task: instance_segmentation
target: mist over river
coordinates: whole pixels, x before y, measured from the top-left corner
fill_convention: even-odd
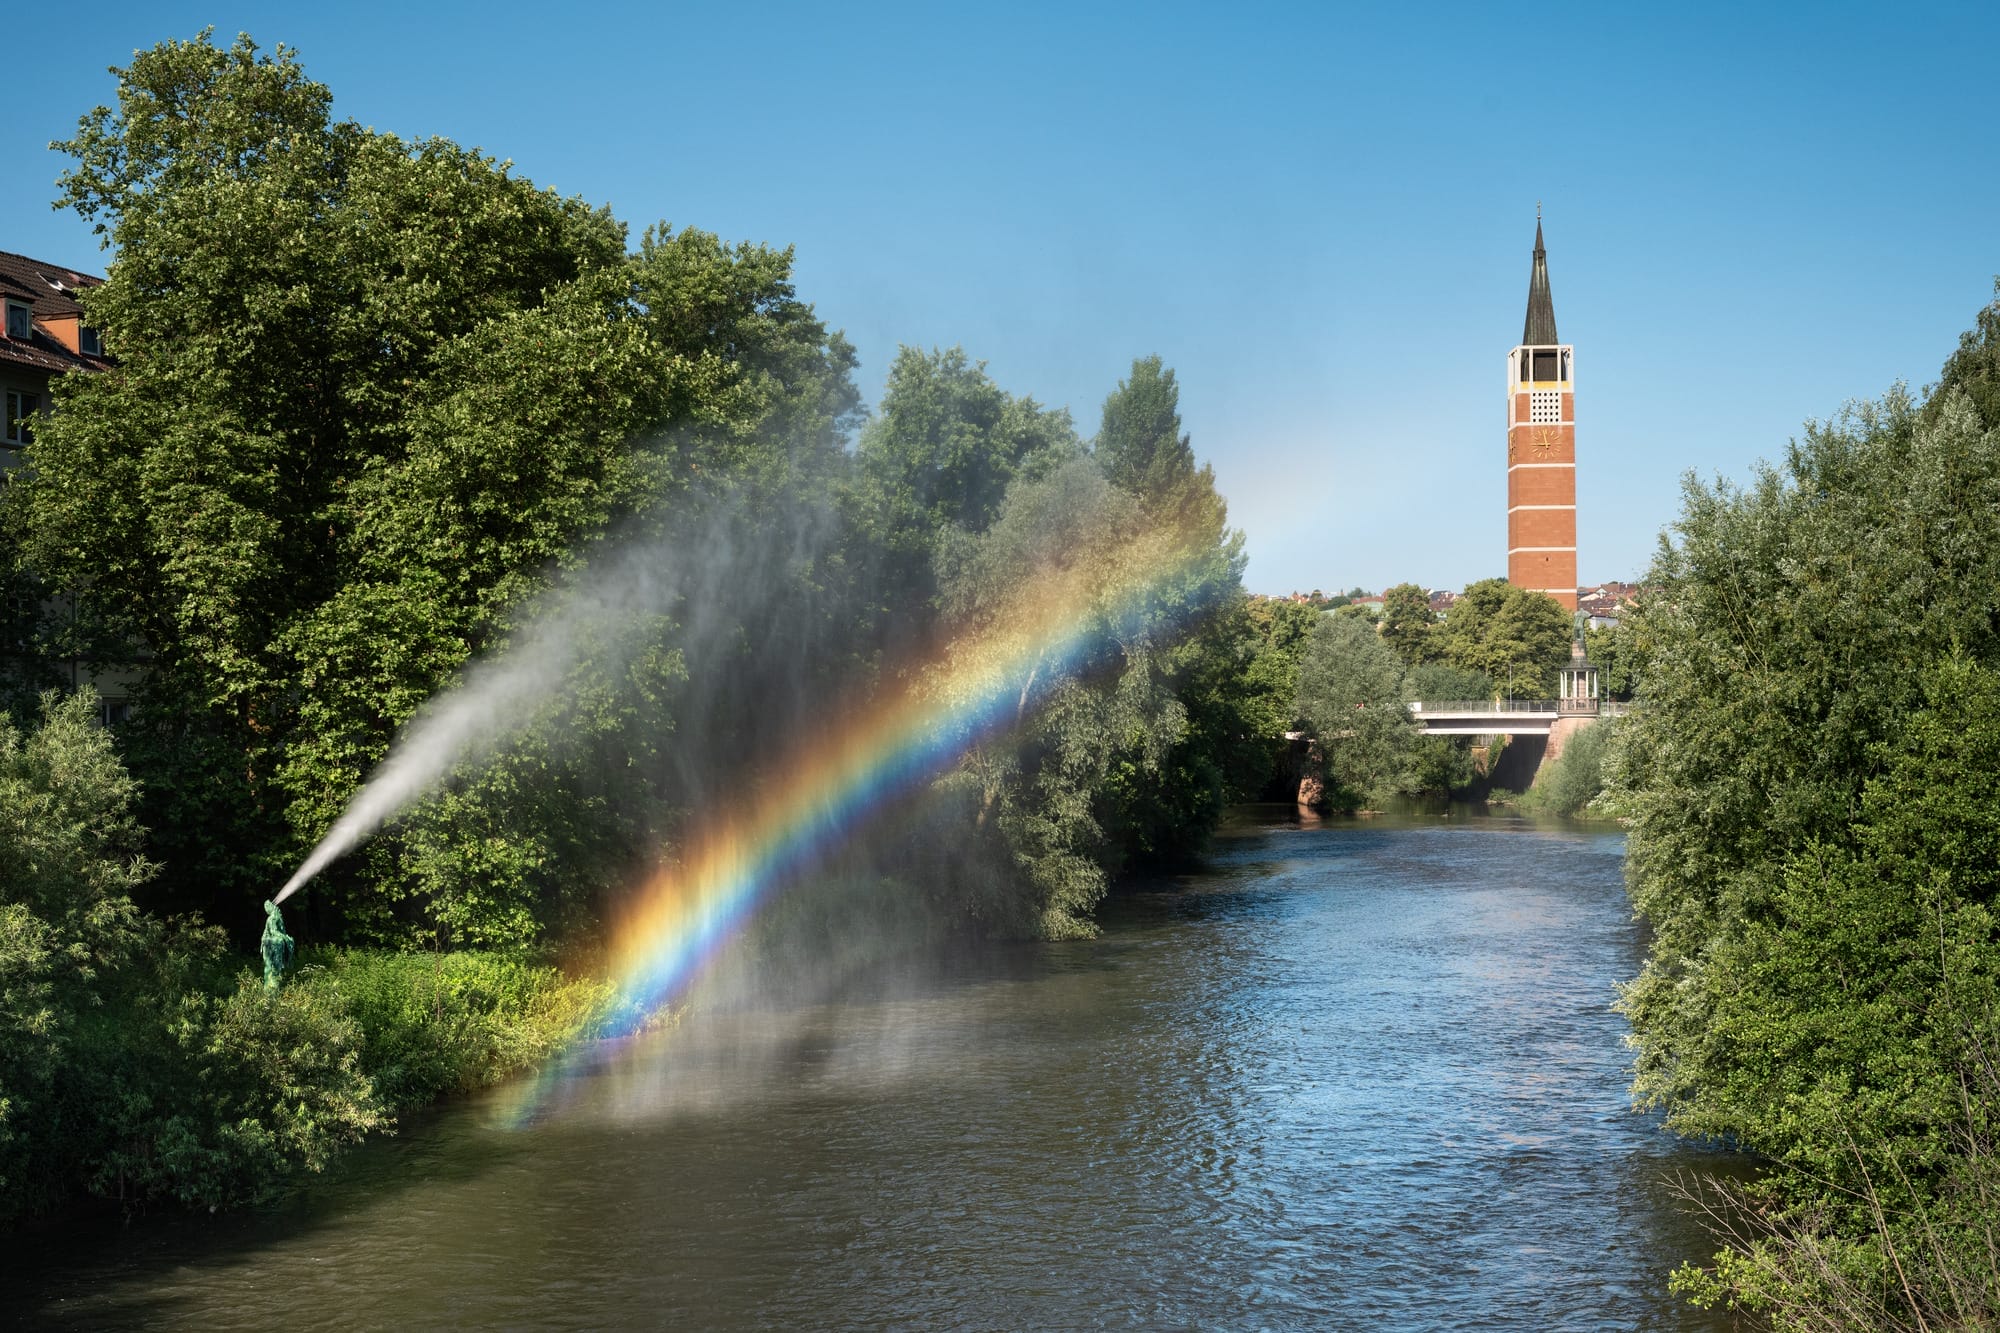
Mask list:
[[[1223,828],[1207,871],[1108,902],[1099,940],[1000,948],[851,985],[833,1003],[743,1005],[634,1043],[528,1128],[505,1128],[488,1098],[462,1100],[356,1152],[302,1195],[276,1208],[222,1219],[149,1216],[124,1229],[79,1223],[27,1232],[8,1254],[0,1310],[22,1325],[104,1328],[749,1327],[1724,1328],[1668,1296],[1666,1273],[1711,1248],[1669,1197],[1663,1178],[1720,1163],[1628,1110],[1624,1024],[1610,1009],[1614,983],[1637,971],[1642,939],[1622,890],[1617,831],[1452,812],[1298,827],[1286,810],[1250,809]]]

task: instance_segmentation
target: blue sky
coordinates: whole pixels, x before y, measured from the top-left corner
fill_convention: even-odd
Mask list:
[[[1411,581],[1446,588],[1505,571],[1503,355],[1520,334],[1537,200],[1543,204],[1559,333],[1578,348],[1580,576],[1587,581],[1638,576],[1678,506],[1682,473],[1738,477],[1847,400],[1930,381],[2000,274],[2000,145],[1990,92],[2000,6],[1653,6],[894,6],[199,4],[35,5],[11,17],[0,132],[0,248],[101,271],[105,259],[80,221],[46,208],[64,159],[45,148],[115,88],[106,67],[157,41],[213,27],[295,47],[347,117],[404,135],[443,135],[510,159],[538,183],[609,206],[635,229],[659,219],[797,248],[799,291],[858,344],[871,399],[897,344],[962,345],[1008,389],[1071,408],[1086,434],[1133,357],[1158,352],[1180,375],[1184,420],[1248,536],[1250,588],[1265,592]]]

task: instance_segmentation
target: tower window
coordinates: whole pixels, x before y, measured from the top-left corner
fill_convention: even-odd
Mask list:
[[[1536,390],[1530,394],[1530,424],[1561,424],[1561,391],[1546,391]]]
[[[1558,381],[1557,354],[1555,349],[1537,349],[1533,354],[1533,370],[1532,379],[1537,382],[1554,382]]]

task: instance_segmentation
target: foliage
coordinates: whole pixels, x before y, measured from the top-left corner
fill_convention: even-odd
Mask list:
[[[1587,659],[1599,668],[1600,687],[1605,698],[1621,701],[1633,699],[1649,666],[1650,652],[1645,619],[1641,615],[1629,614],[1616,625],[1598,628],[1586,628],[1585,645]]]
[[[1754,1148],[1777,1164],[1754,1200],[1771,1227],[1735,1235],[1710,1277],[1684,1276],[1695,1288],[1760,1305],[1788,1326],[1806,1327],[1858,1290],[1902,1320],[1976,1275],[1993,1217],[1971,1142],[1992,1134],[1992,1103],[1973,1076],[1996,1046],[1992,777],[2000,745],[1993,588],[2000,585],[2000,438],[1968,396],[1986,343],[1969,336],[1946,384],[1920,405],[1899,389],[1817,425],[1745,488],[1686,482],[1684,513],[1656,559],[1645,605],[1630,621],[1642,638],[1644,709],[1631,719],[1614,766],[1633,823],[1627,865],[1634,901],[1653,929],[1647,962],[1620,998],[1638,1049],[1635,1095],[1681,1131]],[[1919,1280],[1926,1254],[1952,1271]]]
[[[140,915],[130,897],[154,872],[137,850],[142,834],[132,814],[134,786],[96,720],[98,700],[87,691],[62,699],[44,697],[41,724],[26,736],[0,720],[0,1016],[0,1216],[36,1211],[80,1186],[135,1203],[162,1196],[207,1206],[254,1197],[292,1171],[318,1169],[343,1145],[383,1122],[369,1083],[358,1070],[352,1024],[336,1009],[302,996],[268,997],[246,972],[232,991],[218,932]]]
[[[985,664],[971,654],[985,653],[996,663],[1035,658],[1009,733],[974,747],[940,785],[940,793],[972,814],[973,845],[990,849],[983,859],[1012,873],[968,876],[971,912],[992,931],[1057,938],[1093,933],[1089,913],[1105,888],[1108,853],[1095,801],[1118,762],[1149,775],[1159,773],[1173,747],[1188,736],[1187,715],[1160,666],[1189,624],[1236,597],[1240,560],[1234,541],[1218,542],[1220,532],[1185,532],[1153,522],[1137,500],[1109,484],[1092,459],[1076,454],[1041,479],[1020,479],[1008,490],[996,521],[982,534],[953,529],[938,548],[938,580],[943,611],[955,632],[951,650],[931,689],[949,690]],[[1078,656],[1048,638],[1048,620],[1085,611]],[[1028,710],[1029,689],[1045,698],[1040,709]]]
[[[1420,732],[1403,699],[1403,664],[1369,624],[1334,614],[1322,617],[1309,642],[1299,672],[1297,711],[1312,729],[1322,758],[1328,802],[1339,808],[1350,808],[1407,787],[1410,752]]]
[[[0,717],[0,1212],[11,1211],[47,1189],[48,1162],[67,1151],[59,1108],[70,1098],[67,1076],[78,1063],[79,1024],[108,1000],[115,975],[144,948],[150,931],[129,897],[154,871],[138,853],[140,831],[130,812],[135,787],[95,722],[96,696],[81,692],[66,699],[43,695],[40,725],[26,735]]]
[[[1439,623],[1430,608],[1428,593],[1416,584],[1401,583],[1384,590],[1381,620],[1382,638],[1405,664],[1412,667],[1435,660],[1439,635]],[[1477,695],[1451,696],[1471,699]]]
[[[1988,1242],[2000,1229],[1992,1146],[2000,1121],[1992,1057],[2000,1051],[2000,957],[1995,951],[2000,815],[1990,799],[1991,775],[2000,759],[2000,673],[1955,654],[1927,682],[1925,707],[1880,751],[1884,770],[1868,783],[1845,845],[1818,844],[1789,863],[1765,907],[1738,938],[1716,948],[1712,966],[1739,983],[1717,1000],[1719,1088],[1708,1104],[1728,1103],[1743,1135],[1782,1168],[1741,1204],[1773,1223],[1741,1241],[1708,1278],[1691,1272],[1681,1279],[1694,1291],[1733,1292],[1758,1308],[1812,1310],[1838,1289],[1901,1320],[1942,1308],[1952,1326],[1982,1326],[2000,1315]]]
[[[1979,310],[1974,328],[1962,334],[1959,346],[1944,366],[1937,389],[1929,398],[1927,408],[1934,413],[1962,394],[1986,431],[2000,427],[2000,279],[1995,279],[1996,300]]]
[[[1564,816],[1574,816],[1584,813],[1606,788],[1606,754],[1616,742],[1616,732],[1625,724],[1622,718],[1601,718],[1572,734],[1555,760],[1545,766],[1532,787],[1519,800],[1524,807]]]
[[[1440,626],[1435,639],[1436,658],[1463,669],[1483,672],[1497,682],[1505,682],[1515,697],[1555,697],[1557,669],[1567,661],[1572,634],[1570,615],[1560,604],[1546,594],[1516,587],[1498,578],[1469,583]]]
[[[1305,603],[1260,598],[1251,600],[1245,610],[1252,638],[1251,657],[1244,673],[1251,689],[1254,726],[1261,735],[1274,736],[1298,729],[1297,699],[1299,670],[1314,630],[1324,613]]]
[[[1880,769],[1879,747],[1920,706],[1925,679],[1956,646],[1977,661],[1991,660],[1996,646],[1989,593],[2000,573],[2000,537],[1989,519],[2000,499],[2000,443],[1962,403],[1923,424],[1901,392],[1810,430],[1788,453],[1783,472],[1766,468],[1746,491],[1689,482],[1677,542],[1662,549],[1651,580],[1661,591],[1639,618],[1654,648],[1626,758],[1634,821],[1629,860],[1634,900],[1656,931],[1646,967],[1623,997],[1639,1042],[1638,1093],[1693,1133],[1732,1133],[1738,1118],[1715,1057],[1714,1008],[1733,979],[1715,971],[1712,954],[1764,913],[1789,863],[1821,843],[1844,843],[1866,779]]]
[[[1018,477],[1034,478],[1080,450],[1067,410],[1044,410],[1030,398],[1010,396],[959,348],[927,353],[903,346],[891,366],[879,411],[860,434],[851,504],[882,623],[889,647],[905,650],[917,635],[908,618],[923,623],[939,592],[932,560],[940,538],[950,528],[977,533],[992,523],[1010,484]]]
[[[1226,529],[1226,504],[1215,488],[1212,468],[1195,464],[1190,437],[1181,430],[1175,375],[1155,356],[1135,360],[1130,376],[1107,398],[1092,454],[1113,485],[1135,496],[1153,528],[1173,533],[1181,556],[1196,556],[1203,567],[1201,599],[1178,634],[1160,637],[1148,658],[1161,688],[1172,693],[1185,715],[1184,732],[1151,770],[1130,755],[1116,760],[1098,796],[1099,817],[1112,847],[1111,867],[1183,865],[1199,854],[1228,801],[1258,794],[1271,770],[1273,743],[1286,727],[1271,727],[1249,672],[1254,630],[1239,588],[1242,538]]]
[[[105,656],[148,663],[127,744],[165,868],[163,899],[240,919],[322,831],[416,706],[509,629],[524,600],[610,530],[657,531],[697,481],[732,476],[753,485],[833,467],[856,408],[852,350],[792,294],[789,251],[726,245],[702,231],[651,229],[628,257],[622,227],[606,213],[537,189],[497,161],[437,138],[411,142],[331,119],[331,97],[284,48],[265,56],[246,37],[224,51],[203,38],[141,51],[121,73],[118,106],[92,112],[69,143],[63,198],[118,246],[108,280],[84,299],[120,364],[109,374],[65,377],[30,470],[7,489],[7,514],[25,562],[59,587],[84,587]],[[569,807],[532,835],[481,829],[524,880],[506,904],[562,894],[543,874],[573,852],[619,846],[631,828],[590,808]],[[460,933],[424,873],[439,842],[418,840],[401,854],[350,864],[319,893],[315,913],[386,892]],[[470,937],[515,939],[532,932],[509,904]],[[565,764],[528,758],[512,777],[547,768],[537,799],[562,790]],[[628,734],[602,717],[587,739],[616,747]]]
[[[1414,700],[1457,701],[1488,700],[1497,697],[1494,680],[1483,671],[1471,670],[1440,662],[1426,662],[1410,669],[1406,675],[1406,694]]]
[[[570,977],[556,967],[530,963],[517,956],[485,952],[422,953],[332,948],[310,951],[301,958],[296,980],[286,988],[342,1009],[361,1029],[360,1059],[384,1105],[394,1109],[417,1106],[443,1095],[490,1085],[506,1075],[541,1062],[569,1042],[598,1030],[611,1015],[616,991],[608,980]]]

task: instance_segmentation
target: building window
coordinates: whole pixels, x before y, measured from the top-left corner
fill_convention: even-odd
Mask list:
[[[27,342],[32,336],[32,307],[26,303],[10,300],[6,304],[6,330],[8,338]]]
[[[1548,391],[1536,390],[1530,394],[1530,422],[1534,424],[1561,424],[1561,391]]]
[[[82,354],[95,357],[103,355],[101,341],[98,331],[86,326],[79,329],[79,347]]]
[[[5,420],[0,425],[0,442],[17,446],[33,444],[32,420],[38,409],[38,395],[8,389],[4,395]]]

